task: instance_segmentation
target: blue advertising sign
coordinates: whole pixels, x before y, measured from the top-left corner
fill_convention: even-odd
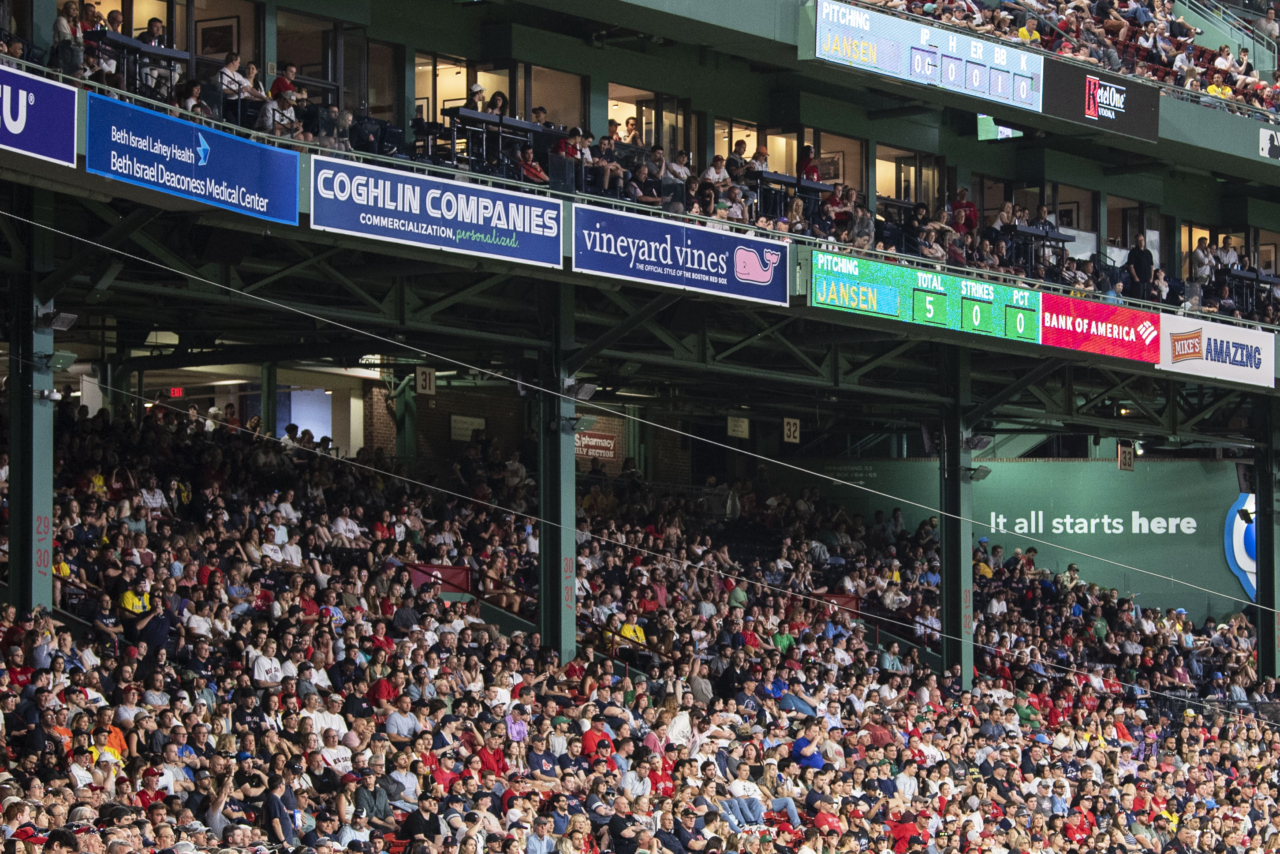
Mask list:
[[[562,265],[561,203],[557,200],[315,155],[311,167],[311,228],[559,269]]]
[[[674,287],[776,305],[788,305],[789,246],[785,243],[743,235],[700,225],[574,204],[573,270],[643,283]]]
[[[24,154],[48,161],[75,167],[78,113],[75,87],[46,80],[12,68],[0,66],[0,148]]]
[[[849,67],[868,71],[915,83],[936,86],[976,98],[1041,113],[1044,64],[1042,52],[971,37],[955,31],[869,10],[833,0],[817,0],[816,58]]]
[[[255,142],[94,93],[88,93],[86,168],[92,173],[270,221],[297,225],[299,156],[297,152]]]

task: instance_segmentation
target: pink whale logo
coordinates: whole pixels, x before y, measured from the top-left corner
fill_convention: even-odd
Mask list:
[[[763,250],[765,261],[762,265],[759,255],[755,250],[744,246],[738,246],[734,254],[734,267],[735,277],[740,281],[760,285],[768,285],[772,282],[774,268],[781,258],[781,252],[774,250]]]

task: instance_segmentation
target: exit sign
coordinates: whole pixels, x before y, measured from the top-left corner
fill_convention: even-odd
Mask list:
[[[182,398],[185,394],[185,389],[181,387],[171,387],[168,391],[168,396],[171,398]]]

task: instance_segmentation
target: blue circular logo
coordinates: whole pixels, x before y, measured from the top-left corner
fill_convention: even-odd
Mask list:
[[[1240,581],[1249,598],[1256,601],[1256,558],[1257,554],[1255,496],[1241,493],[1232,505],[1227,514],[1224,526],[1224,551],[1228,565],[1232,572]],[[1246,523],[1239,512],[1244,509],[1252,521]]]

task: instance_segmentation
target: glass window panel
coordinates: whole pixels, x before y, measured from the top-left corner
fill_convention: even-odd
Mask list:
[[[400,108],[400,86],[394,46],[370,41],[368,48],[368,115],[397,125],[401,125]]]
[[[876,148],[876,196],[908,202],[914,201],[915,177],[914,173],[916,153],[879,144]]]
[[[1257,258],[1258,267],[1263,273],[1274,275],[1277,269],[1277,254],[1280,249],[1280,234],[1266,230],[1259,230],[1258,235]],[[1183,254],[1185,258],[1195,246],[1194,241],[1189,249],[1184,240]]]
[[[343,71],[344,107],[357,116],[368,115],[368,56],[369,44],[364,30],[360,28],[350,28],[343,31]]]
[[[465,61],[438,57],[436,64],[436,94],[437,104],[432,105],[436,121],[443,121],[441,110],[456,106],[465,106],[468,88]]]
[[[649,140],[651,139],[655,96],[653,92],[638,89],[620,84],[609,83],[609,118],[618,122],[620,138],[626,142],[632,133],[628,130],[628,120],[634,120],[630,123],[637,137],[634,144],[645,144],[647,128]]]
[[[241,74],[245,63],[258,60],[258,20],[255,5],[251,0],[195,0],[195,15],[197,34],[197,54],[222,60],[228,50],[239,52],[242,58]],[[112,5],[119,6],[119,0]]]
[[[830,183],[844,183],[857,190],[861,201],[865,185],[865,180],[863,172],[864,141],[825,132],[820,134],[819,169],[822,181]]]
[[[507,98],[508,106],[510,102],[510,74],[506,68],[496,69],[491,67],[486,69],[478,70],[476,74],[476,82],[484,88],[486,103],[490,101],[496,93],[500,93]]]
[[[766,144],[769,155],[769,169],[773,172],[795,176],[795,168],[798,161],[798,141],[796,132],[784,134],[778,129],[771,129],[766,132],[767,138]]]
[[[434,60],[431,54],[416,53],[414,61],[414,88],[415,118],[419,118],[425,121],[430,121],[434,118],[432,99]]]
[[[157,18],[164,23],[166,39],[172,35],[168,30],[168,5],[166,0],[134,0],[133,7],[133,28],[135,37],[145,32],[148,26],[148,21],[152,18]]]
[[[930,155],[923,154],[919,156],[920,166],[916,201],[924,202],[932,212],[943,207],[942,194],[940,188],[940,176],[942,165],[942,159]]]
[[[581,127],[583,123],[583,102],[582,98],[583,86],[581,76],[562,72],[542,67],[534,66],[532,70],[532,107],[542,106],[547,110],[547,121],[566,127]],[[596,132],[603,133],[605,128],[598,128]]]
[[[177,50],[187,50],[187,9],[185,3],[180,2],[174,4],[174,23],[171,33],[166,26],[166,34],[172,47]]]
[[[714,126],[714,150],[719,153],[727,157],[732,150],[733,142],[731,131],[731,121],[724,119],[716,119]]]
[[[1058,188],[1058,199],[1059,225],[1086,232],[1095,232],[1093,192],[1089,190],[1060,184]]]
[[[277,12],[277,50],[278,64],[281,69],[287,63],[296,64],[300,76],[317,80],[334,81],[334,24],[330,21],[281,10]]]
[[[733,121],[731,128],[729,147],[725,150],[726,157],[738,140],[746,141],[746,156],[750,159],[755,155],[759,142],[756,125]]]
[[[995,216],[1002,210],[1006,196],[1007,188],[1006,182],[984,177],[980,181],[981,193],[981,203],[984,225],[992,225]]]

